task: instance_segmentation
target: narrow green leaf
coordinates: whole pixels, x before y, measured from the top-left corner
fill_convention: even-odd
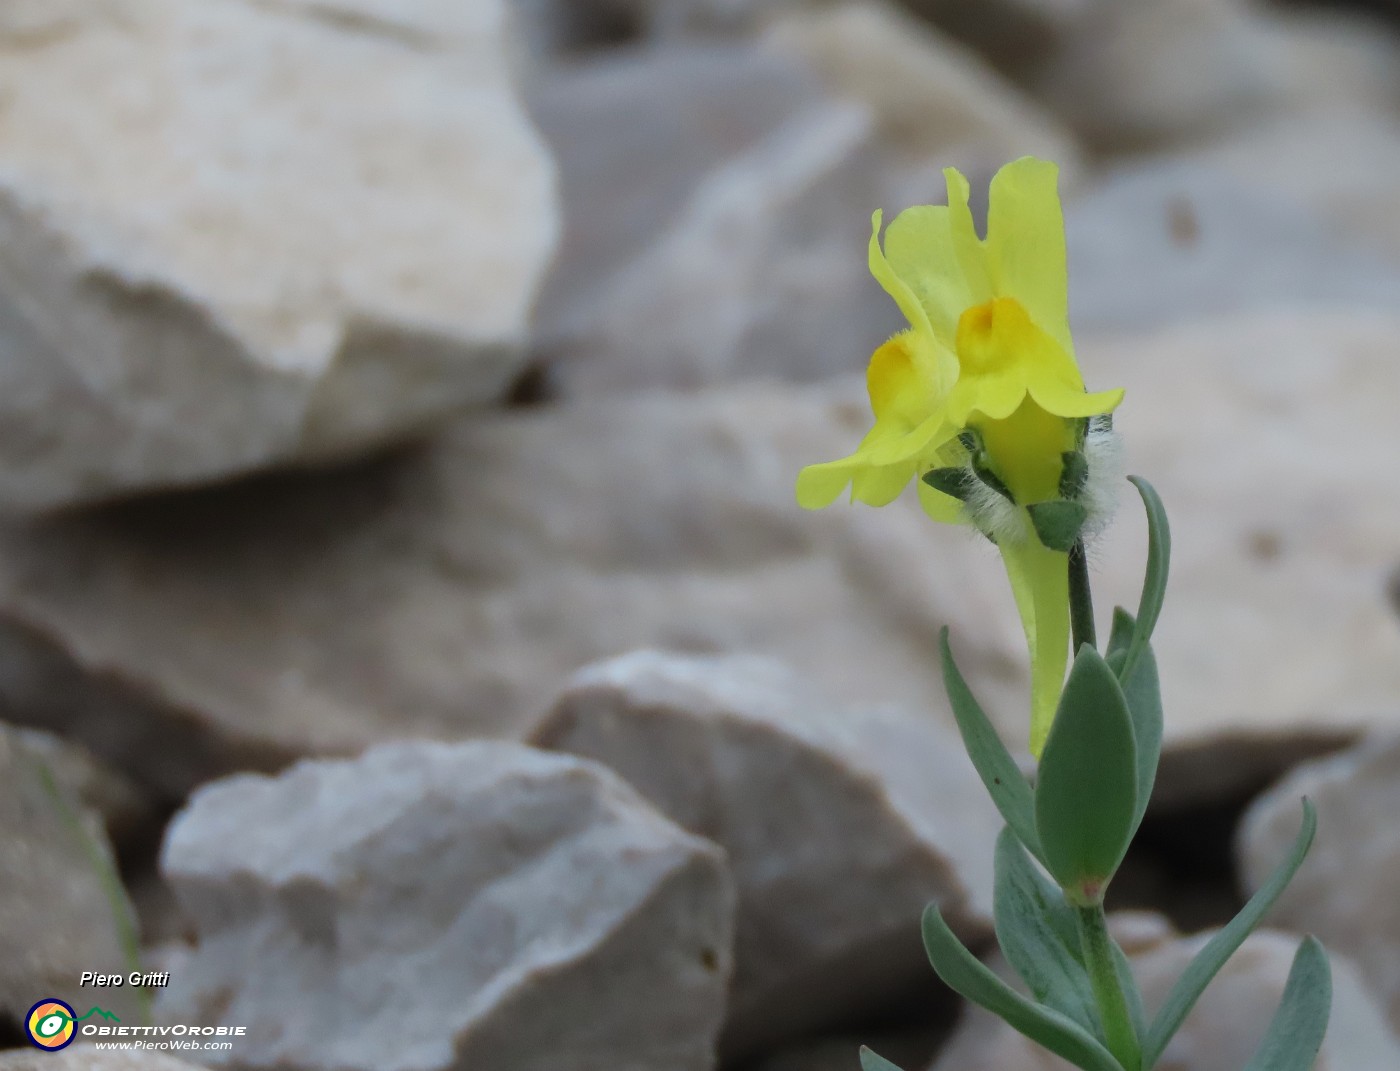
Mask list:
[[[1314,937],[1307,935],[1296,952],[1279,1007],[1260,1046],[1244,1071],[1311,1071],[1326,1033],[1331,1006],[1332,988],[1330,968],[1324,949]]]
[[[1199,951],[1175,985],[1153,1021],[1144,1044],[1144,1067],[1153,1065],[1209,983],[1263,918],[1301,865],[1311,845],[1316,829],[1316,811],[1306,797],[1303,801],[1304,815],[1302,826],[1289,855],[1234,918]]]
[[[1150,483],[1141,477],[1131,476],[1130,480],[1138,490],[1146,509],[1149,531],[1148,558],[1137,618],[1137,626],[1133,632],[1119,678],[1125,681],[1132,676],[1153,632],[1163,603],[1169,570],[1170,552],[1170,530],[1165,510],[1160,498]]]
[[[1041,760],[1034,795],[1035,820],[1047,869],[1076,905],[1097,903],[1127,850],[1136,811],[1137,775],[1136,747],[1129,712],[1116,676],[1094,648],[1084,645],[1073,663]]]
[[[949,631],[945,626],[939,635],[945,688],[967,752],[999,812],[1016,835],[1037,858],[1042,858],[1040,843],[1036,831],[1032,790],[956,666],[949,643]]]
[[[1119,984],[1124,994],[1133,1028],[1134,1035],[1140,1043],[1146,1037],[1148,1029],[1141,993],[1126,956],[1115,940],[1112,947]]]
[[[1040,873],[1013,832],[1005,828],[998,839],[995,858],[994,917],[997,941],[1008,961],[1025,982],[1035,1000],[1061,1012],[1102,1041],[1103,1036],[1089,977],[1081,961],[1079,934],[1073,909],[1067,904],[1060,889]]]
[[[878,1055],[863,1045],[860,1050],[860,1060],[862,1071],[903,1071],[898,1066]]]
[[[1149,644],[1144,648],[1136,673],[1122,686],[1132,722],[1137,753],[1137,803],[1132,830],[1136,834],[1149,804],[1159,764],[1163,733],[1163,716],[1158,673],[1155,657]],[[1123,683],[1121,669],[1135,625],[1132,615],[1116,607],[1106,660]]]
[[[993,973],[962,945],[947,926],[935,905],[931,903],[923,915],[923,934],[926,950],[936,972],[945,983],[965,998],[995,1014],[1021,1033],[1085,1071],[1122,1071],[1121,1066],[1102,1044],[1076,1023],[1060,1012],[1034,1003],[1015,991]]]

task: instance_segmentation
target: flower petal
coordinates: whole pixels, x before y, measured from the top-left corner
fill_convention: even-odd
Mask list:
[[[934,520],[943,523],[958,523],[964,519],[964,504],[957,499],[930,486],[920,479],[917,484],[920,503],[926,514]]]
[[[882,251],[879,240],[882,212],[877,209],[872,216],[872,233],[868,247],[868,264],[871,274],[896,303],[912,327],[929,335],[933,334],[927,313],[907,282],[901,278]]]
[[[1122,401],[1125,392],[1122,388],[1092,393],[1077,390],[1053,378],[1047,377],[1036,377],[1029,385],[1029,393],[1036,403],[1046,411],[1060,417],[1074,419],[1104,414],[1113,411]]]
[[[852,478],[852,498],[872,506],[884,506],[897,498],[915,474],[915,466],[911,461],[884,466],[865,466],[855,471]]]
[[[806,509],[818,509],[826,507],[836,500],[851,482],[853,471],[862,463],[854,455],[840,460],[806,466],[799,473],[796,485],[796,498],[799,505]]]
[[[990,183],[986,250],[988,267],[996,295],[1018,299],[1039,328],[1051,336],[1072,357],[1074,351],[1067,318],[1067,274],[1063,215],[1057,189],[1058,167],[1052,162],[1025,156],[1002,167]]]
[[[1065,676],[1070,638],[1070,625],[1067,554],[1044,548],[1033,536],[1022,542],[1001,545],[1002,557],[1021,619],[1031,660],[1031,722],[1029,746],[1032,755],[1038,758],[1051,728]]]

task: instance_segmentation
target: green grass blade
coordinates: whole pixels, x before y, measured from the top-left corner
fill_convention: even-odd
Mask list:
[[[995,805],[1014,833],[1038,859],[1043,859],[1035,823],[1033,794],[1028,783],[956,666],[945,627],[939,635],[945,688],[967,752]]]
[[[1295,955],[1279,1007],[1260,1046],[1244,1071],[1311,1071],[1320,1050],[1327,1028],[1331,1005],[1332,989],[1330,968],[1324,949],[1313,936],[1304,939]]]
[[[931,904],[923,915],[924,943],[933,967],[943,981],[966,999],[993,1013],[1033,1041],[1085,1071],[1122,1071],[1121,1066],[1102,1044],[1079,1025],[1058,1011],[1035,1003],[1015,991],[993,973],[962,945],[947,926],[935,905]]]
[[[1316,812],[1310,801],[1303,799],[1304,817],[1302,827],[1289,854],[1240,912],[1203,947],[1174,986],[1150,1027],[1144,1046],[1144,1066],[1151,1068],[1209,983],[1248,936],[1258,925],[1301,865],[1311,845],[1316,829]]]

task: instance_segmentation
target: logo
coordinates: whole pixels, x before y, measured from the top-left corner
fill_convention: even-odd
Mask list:
[[[76,1032],[76,1018],[72,1007],[63,1001],[55,999],[46,999],[38,1002],[31,1008],[26,1019],[26,1027],[29,1038],[34,1045],[45,1050],[54,1051],[64,1048],[73,1042]]]
[[[35,1046],[48,1051],[57,1051],[72,1043],[77,1031],[76,1024],[95,1015],[108,1021],[119,1022],[119,1018],[113,1013],[95,1006],[82,1016],[76,1016],[72,1007],[64,1001],[53,998],[46,998],[33,1005],[26,1018],[26,1030],[31,1041]]]

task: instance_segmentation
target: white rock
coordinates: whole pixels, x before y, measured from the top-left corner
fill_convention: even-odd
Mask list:
[[[322,6],[164,0],[72,0],[56,6],[23,5],[0,24],[0,95],[7,101],[0,153],[0,344],[6,358],[0,428],[0,506],[36,509],[143,487],[194,483],[272,464],[358,452],[407,435],[452,411],[499,396],[521,366],[526,316],[557,234],[552,166],[514,96],[504,65],[498,0],[475,5],[455,51],[425,49],[369,17],[338,16]]]
[[[873,344],[897,328],[898,310],[870,279],[861,253],[869,237],[869,214],[880,201],[881,160],[873,122],[865,108],[833,102],[798,59],[753,45],[660,48],[560,70],[531,90],[532,110],[558,156],[567,223],[561,256],[541,298],[535,348],[569,394],[604,394],[650,386],[689,387],[734,378],[811,379],[861,367]]]
[[[793,501],[793,482],[800,466],[848,452],[870,419],[859,385],[835,388],[752,387],[687,397],[647,396],[463,421],[428,450],[355,471],[258,483],[0,529],[0,696],[31,723],[56,728],[171,795],[236,768],[274,768],[305,754],[351,753],[392,738],[509,735],[527,731],[579,666],[649,644],[698,653],[738,651],[782,657],[840,702],[898,702],[947,721],[937,657],[937,630],[951,620],[958,657],[989,707],[1005,711],[1010,737],[1024,743],[1027,702],[1019,627],[995,552],[965,531],[932,525],[914,505],[804,512]]]
[[[927,902],[937,901],[954,927],[974,942],[990,932],[993,845],[1002,823],[956,737],[922,712],[838,708],[801,677],[774,661],[740,656],[698,657],[640,651],[579,671],[536,732],[531,742],[597,759],[617,771],[677,823],[724,846],[738,886],[737,944],[725,1049],[744,1053],[882,1006],[929,973],[919,936],[919,918]]]
[[[1263,930],[1251,935],[1215,978],[1156,1064],[1158,1071],[1237,1071],[1248,1063],[1276,1011],[1299,940],[1295,935]],[[1330,954],[1334,990],[1331,1021],[1314,1071],[1385,1071],[1400,1065],[1400,1043],[1387,1027],[1380,1012],[1354,967],[1342,955]],[[1044,1051],[986,1012],[974,1008],[930,1071],[1069,1071],[1072,1065]],[[1194,955],[1212,934],[1206,933],[1188,938],[1166,939],[1128,954],[1150,1020]]]
[[[764,39],[814,68],[832,93],[864,103],[875,115],[883,143],[891,147],[903,164],[921,167],[922,201],[932,200],[943,185],[939,168],[955,165],[969,175],[974,189],[984,188],[991,175],[1006,162],[1027,154],[1055,160],[1060,165],[1062,190],[1073,186],[1080,168],[1079,152],[1072,137],[1047,113],[1003,79],[972,51],[944,37],[928,24],[887,0],[848,0],[828,6],[796,7],[768,25]],[[885,205],[888,217],[905,205]]]
[[[1114,421],[1125,442],[1127,471],[1143,474],[1157,487],[1173,526],[1171,580],[1154,642],[1160,665],[1167,731],[1159,803],[1198,801],[1256,787],[1301,758],[1397,722],[1395,696],[1400,693],[1400,636],[1388,587],[1395,565],[1394,533],[1400,529],[1400,502],[1385,494],[1400,447],[1400,427],[1391,416],[1391,398],[1400,397],[1400,323],[1393,316],[1357,309],[1322,313],[1273,313],[1209,320],[1158,333],[1083,340],[1079,348],[1089,382],[1128,388]],[[1145,522],[1134,492],[1126,487],[1120,515],[1093,553],[1095,595],[1103,622],[1114,602],[1136,608],[1146,548]]]
[[[1393,893],[1400,868],[1400,836],[1393,818],[1400,807],[1400,744],[1393,737],[1298,768],[1252,805],[1239,831],[1239,854],[1245,886],[1251,891],[1263,882],[1296,836],[1301,814],[1300,799],[1306,796],[1318,807],[1318,834],[1307,859],[1270,917],[1280,924],[1313,931],[1330,946],[1354,959],[1388,1012],[1392,1026],[1400,1030],[1400,902]]]
[[[1137,150],[1156,145],[1200,141],[1274,117],[1287,117],[1393,103],[1400,88],[1395,75],[1396,48],[1373,23],[1332,13],[1325,16],[1282,16],[1236,0],[1092,0],[1065,28],[1043,62],[1026,68],[1027,81],[1034,94],[1100,150]]]
[[[1340,233],[1317,206],[1245,178],[1243,170],[1197,158],[1165,158],[1116,169],[1066,206],[1066,231],[1072,287],[1072,324],[1081,339],[1089,332],[1138,330],[1239,312],[1364,307],[1392,310],[1400,306],[1400,261],[1362,247],[1358,238]]]
[[[159,1020],[248,1027],[228,1061],[242,1068],[508,1068],[526,1071],[709,1071],[731,963],[733,892],[720,850],[663,819],[626,785],[597,764],[508,744],[480,742],[456,745],[400,744],[374,749],[355,761],[304,763],[275,779],[246,775],[203,787],[171,825],[161,867],[200,928],[200,944],[157,1003]]]
[[[29,735],[0,724],[0,1013],[14,1023],[21,1023],[34,1003],[45,996],[66,1001],[81,1016],[96,1002],[123,1018],[141,1015],[141,998],[132,987],[95,992],[78,984],[83,971],[125,976],[136,967],[127,953],[134,938],[134,914],[119,884],[108,886],[113,854],[98,815],[85,807],[67,768],[50,766],[47,746],[35,747]]]

